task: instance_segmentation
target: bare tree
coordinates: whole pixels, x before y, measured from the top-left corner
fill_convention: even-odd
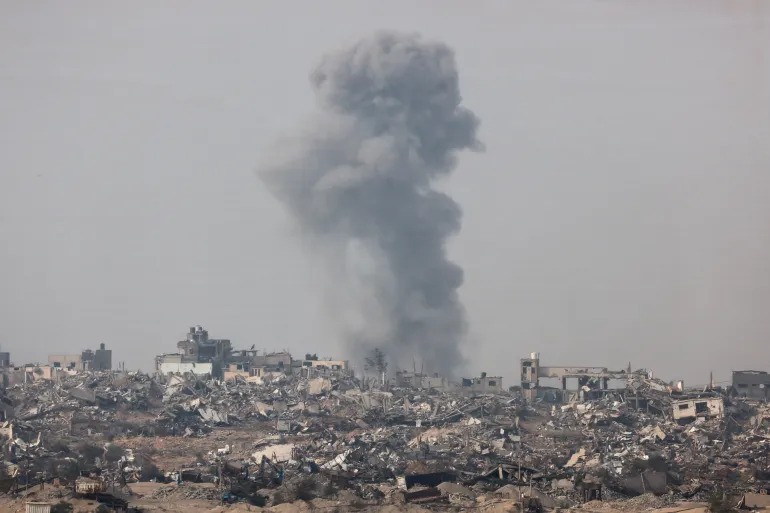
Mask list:
[[[371,372],[376,372],[379,376],[387,373],[388,364],[385,353],[378,348],[374,348],[371,352],[365,359],[365,370]]]

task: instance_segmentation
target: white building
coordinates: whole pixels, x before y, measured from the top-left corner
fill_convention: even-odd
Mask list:
[[[165,361],[159,364],[159,370],[162,375],[175,374],[180,374],[191,373],[197,375],[211,375],[213,371],[213,365],[209,362],[205,363],[195,362],[173,362]]]
[[[713,417],[721,418],[724,414],[724,403],[722,398],[699,398],[695,399],[686,399],[673,402],[672,407],[672,415],[674,420],[686,419],[702,417],[706,418]]]

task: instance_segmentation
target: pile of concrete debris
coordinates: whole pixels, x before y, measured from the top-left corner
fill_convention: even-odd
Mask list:
[[[716,390],[687,396],[649,380],[632,382],[626,390],[607,391],[599,397],[575,395],[570,402],[525,401],[515,393],[468,395],[431,389],[375,387],[346,375],[312,378],[282,375],[255,384],[242,379],[226,382],[192,376],[153,377],[137,373],[92,373],[10,387],[0,399],[13,414],[0,429],[3,447],[1,491],[21,490],[49,480],[66,481],[85,474],[112,484],[112,489],[125,490],[126,484],[138,480],[215,484],[205,495],[242,499],[257,504],[352,493],[364,500],[464,503],[486,493],[517,500],[530,509],[564,507],[593,500],[653,494],[671,499],[705,499],[724,490],[758,492],[770,490],[770,410],[763,404],[738,399]],[[254,439],[247,450],[235,451],[229,443],[203,454],[190,451],[186,461],[169,463],[161,449],[153,454],[111,449],[111,440],[149,439],[228,440],[224,433],[247,433]],[[81,439],[92,440],[91,449],[82,445]]]

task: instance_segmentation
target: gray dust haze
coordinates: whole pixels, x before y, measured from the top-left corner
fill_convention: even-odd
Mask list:
[[[301,135],[282,142],[260,171],[269,188],[294,216],[315,258],[320,258],[330,273],[328,296],[343,339],[359,357],[374,346],[382,349],[394,364],[411,367],[413,359],[424,363],[426,369],[450,373],[462,362],[461,345],[466,329],[465,312],[457,293],[463,281],[463,270],[447,258],[445,242],[460,229],[461,209],[450,197],[432,188],[436,180],[453,172],[459,150],[481,148],[476,138],[478,118],[462,106],[453,51],[444,44],[423,41],[416,35],[381,33],[324,58],[310,77],[320,108]]]

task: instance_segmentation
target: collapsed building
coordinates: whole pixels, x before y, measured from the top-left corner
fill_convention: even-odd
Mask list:
[[[693,391],[652,378],[650,372],[627,373],[626,387],[591,387],[585,376],[604,378],[610,372],[581,368],[582,385],[592,393],[567,392],[558,403],[540,392],[533,396],[503,389],[499,377],[484,375],[447,386],[444,378],[400,371],[392,382],[367,381],[341,372],[325,372],[346,363],[307,356],[300,360],[231,350],[232,365],[255,361],[266,368],[294,370],[266,374],[259,380],[222,380],[194,374],[86,373],[63,374],[59,380],[39,380],[6,388],[0,399],[8,413],[0,427],[3,469],[20,491],[52,476],[69,483],[79,475],[69,471],[74,462],[93,479],[123,484],[152,479],[176,484],[157,493],[162,500],[191,497],[219,501],[225,496],[257,504],[276,503],[291,497],[325,497],[346,493],[368,501],[444,502],[466,507],[482,496],[490,500],[532,501],[545,509],[568,507],[590,500],[617,500],[652,493],[662,500],[704,500],[727,487],[748,497],[770,488],[770,407],[720,389]],[[112,443],[121,447],[127,455],[116,464],[107,459]],[[62,443],[81,444],[84,439],[98,449],[65,451]],[[195,488],[197,483],[219,483],[219,488]],[[165,453],[163,448],[179,447],[179,452]],[[146,456],[148,447],[155,448],[151,459]]]
[[[760,401],[735,395],[733,387],[689,390],[680,382],[665,383],[647,371],[610,371],[603,367],[541,367],[539,357],[522,359],[522,389],[506,390],[500,377],[485,374],[453,383],[439,375],[400,371],[391,382],[354,377],[345,360],[325,360],[309,354],[295,361],[290,354],[233,350],[229,343],[214,342],[196,328],[189,338],[202,344],[204,350],[180,342],[180,348],[199,365],[221,360],[228,372],[248,372],[225,379],[191,373],[63,372],[57,380],[34,380],[9,386],[0,393],[0,470],[9,477],[9,493],[21,493],[53,477],[98,500],[131,503],[130,484],[151,479],[174,484],[156,492],[159,500],[191,497],[213,501],[240,500],[260,505],[273,504],[295,497],[355,496],[356,500],[443,503],[469,508],[480,498],[538,505],[542,509],[568,508],[592,500],[613,501],[652,493],[662,506],[673,500],[704,500],[728,488],[749,499],[770,489],[770,407]],[[577,379],[577,390],[564,383],[549,396],[545,379]],[[104,494],[105,482],[126,484],[117,487]],[[196,488],[200,483],[216,483],[218,487]]]

